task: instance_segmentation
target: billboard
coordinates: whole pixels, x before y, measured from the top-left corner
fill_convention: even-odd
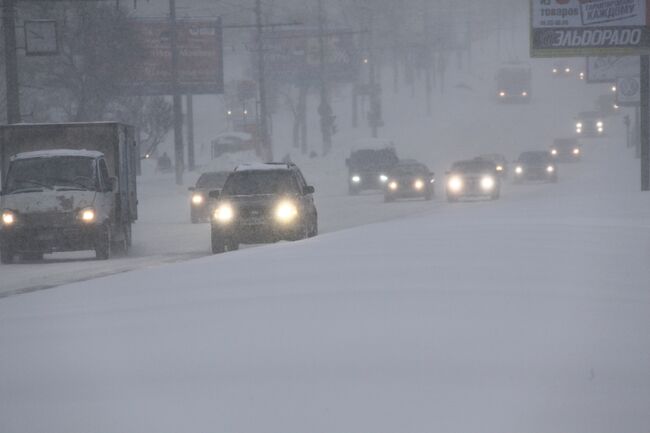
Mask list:
[[[616,82],[617,88],[616,101],[619,106],[639,106],[641,99],[641,89],[640,76],[634,77],[624,77],[618,78]]]
[[[640,75],[640,60],[639,56],[603,56],[599,57],[587,57],[586,81],[590,83],[615,83],[619,77],[631,77]]]
[[[178,77],[179,86],[181,94],[222,94],[224,89],[222,38],[222,30],[219,20],[178,20],[177,25],[177,40],[179,56]],[[132,23],[139,47],[142,51],[142,55],[129,82],[124,85],[126,93],[141,95],[171,95],[172,91],[170,23],[164,19],[132,20]]]
[[[268,76],[271,81],[279,82],[312,84],[318,83],[320,75],[320,55],[319,34],[317,29],[303,28],[299,29],[279,29],[265,34],[265,49],[266,71]],[[354,32],[343,30],[335,31],[329,30],[324,34],[325,71],[328,81],[337,82],[351,82],[355,80],[360,61],[355,42]]]
[[[568,57],[618,55],[636,55],[650,53],[650,32],[648,27],[650,10],[650,0],[531,0],[531,57]]]

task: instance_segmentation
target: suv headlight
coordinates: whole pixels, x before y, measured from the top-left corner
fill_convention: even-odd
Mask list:
[[[7,210],[6,210],[2,212],[2,222],[4,226],[10,226],[16,223],[16,216],[14,212]]]
[[[386,174],[382,174],[379,176],[379,180],[383,183],[386,183],[388,180],[388,176],[384,175]]]
[[[215,210],[213,216],[216,221],[222,223],[227,223],[231,222],[234,218],[234,210],[231,205],[227,203],[223,203],[218,206]]]
[[[554,166],[550,165],[547,168],[547,172],[549,173],[553,173],[555,170]]]
[[[417,179],[416,181],[415,179],[414,185],[413,185],[416,190],[422,190],[424,187],[424,183],[421,179]]]
[[[463,183],[462,179],[458,176],[454,176],[449,179],[448,184],[449,189],[453,192],[459,192],[463,187]]]
[[[298,210],[296,206],[293,202],[286,200],[288,201],[283,201],[278,204],[275,210],[275,217],[279,222],[284,223],[289,223],[293,221],[298,215]]]
[[[486,191],[492,190],[495,186],[495,181],[493,177],[489,176],[486,176],[481,179],[481,188]]]
[[[79,213],[79,217],[82,222],[86,223],[90,223],[95,222],[96,218],[96,214],[94,209],[92,208],[85,208],[87,209],[82,209]]]

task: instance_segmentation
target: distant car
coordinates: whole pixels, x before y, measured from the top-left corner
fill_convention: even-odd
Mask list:
[[[450,202],[455,202],[464,197],[481,197],[495,200],[500,197],[501,182],[497,173],[493,162],[481,158],[477,158],[472,160],[454,162],[446,180],[446,188],[447,200]]]
[[[496,76],[497,86],[497,97],[499,102],[517,102],[528,103],[532,95],[532,74],[530,65],[515,63],[511,64],[502,65],[499,69]]]
[[[240,244],[268,243],[283,240],[297,240],[316,236],[318,232],[318,216],[313,197],[314,187],[307,184],[299,168],[294,163],[265,163],[239,166],[229,175],[222,190],[210,193],[211,198],[217,199],[211,221],[211,238],[212,252],[216,254],[238,249]]]
[[[573,138],[564,138],[562,139],[555,139],[553,144],[550,149],[550,153],[553,160],[557,162],[576,162],[580,161],[582,154],[582,149],[577,139]]]
[[[556,163],[553,160],[549,151],[528,151],[520,154],[515,164],[514,177],[515,183],[520,183],[524,181],[538,181],[557,182],[558,178],[558,172]]]
[[[599,112],[595,111],[580,112],[576,117],[575,132],[580,137],[596,137],[603,136],[605,131],[605,125],[603,119],[604,116]]]
[[[573,71],[569,63],[565,61],[556,61],[553,65],[552,69],[552,73],[554,77],[569,77],[572,75]]]
[[[435,193],[435,176],[426,165],[413,160],[402,160],[388,173],[388,180],[385,187],[385,202],[391,202],[401,198],[412,198],[421,197],[427,200],[431,200]]]
[[[210,221],[210,202],[209,195],[210,191],[220,191],[222,188],[230,172],[222,171],[220,172],[208,172],[201,174],[197,181],[195,186],[188,189],[191,193],[190,206],[190,217],[193,224]]]
[[[349,194],[354,195],[367,190],[383,190],[384,187],[388,180],[388,173],[395,167],[399,160],[393,146],[380,149],[360,149],[352,152],[350,156],[346,161],[348,169],[348,178]]]
[[[506,178],[508,174],[508,161],[506,157],[500,154],[485,154],[480,156],[480,158],[493,162],[495,165],[495,169],[498,175],[502,178]]]

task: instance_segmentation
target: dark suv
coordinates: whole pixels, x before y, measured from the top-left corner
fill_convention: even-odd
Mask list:
[[[553,160],[550,152],[546,151],[528,151],[520,154],[515,166],[514,183],[520,183],[525,180],[530,181],[532,180],[552,182],[554,183],[558,181],[558,173],[557,166]]]
[[[238,167],[228,177],[222,190],[210,192],[210,197],[218,199],[211,220],[211,230],[212,252],[216,254],[238,249],[239,244],[268,243],[283,240],[297,240],[318,235],[318,219],[313,197],[314,188],[308,185],[298,167],[291,163],[265,163],[267,164],[243,165]]]
[[[391,147],[380,149],[363,149],[354,151],[346,161],[349,172],[348,176],[349,194],[356,195],[362,191],[371,190],[382,190],[388,181],[388,173],[395,167],[399,161],[395,149]]]

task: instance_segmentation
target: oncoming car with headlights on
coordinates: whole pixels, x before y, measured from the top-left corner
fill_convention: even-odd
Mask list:
[[[384,194],[385,202],[391,202],[399,198],[415,198],[420,197],[430,201],[434,195],[435,176],[426,165],[413,160],[402,160],[388,173],[388,180],[384,189]]]
[[[582,137],[599,137],[605,135],[605,126],[602,114],[596,111],[589,111],[585,112],[582,112],[577,115],[575,119],[575,131],[577,136]]]
[[[316,236],[318,232],[318,216],[313,197],[314,187],[307,184],[300,170],[293,163],[267,163],[238,166],[228,177],[222,190],[210,192],[210,197],[217,199],[211,221],[211,238],[212,252],[216,254],[238,249],[240,244],[268,243],[283,240],[297,240]]]
[[[519,183],[526,181],[536,181],[557,182],[558,178],[558,172],[556,163],[553,160],[550,152],[546,151],[528,151],[520,154],[515,164],[514,177],[514,182]]]
[[[455,202],[462,198],[488,198],[492,200],[497,200],[500,196],[501,183],[494,166],[493,162],[481,158],[477,158],[473,160],[455,162],[452,166],[451,170],[447,173],[446,186],[447,202]]]
[[[559,162],[577,162],[581,160],[582,154],[582,149],[577,139],[573,138],[567,138],[563,139],[555,139],[554,142],[549,151],[553,160]]]
[[[191,193],[190,202],[190,219],[193,224],[210,221],[211,205],[212,201],[208,196],[211,191],[220,191],[222,188],[230,172],[224,171],[218,172],[208,172],[201,174],[197,181],[195,186],[188,189]]]
[[[366,148],[353,151],[350,156],[346,161],[348,169],[348,178],[349,194],[356,195],[363,191],[372,190],[382,190],[388,180],[388,174],[399,161],[395,150],[390,144],[380,148]]]

